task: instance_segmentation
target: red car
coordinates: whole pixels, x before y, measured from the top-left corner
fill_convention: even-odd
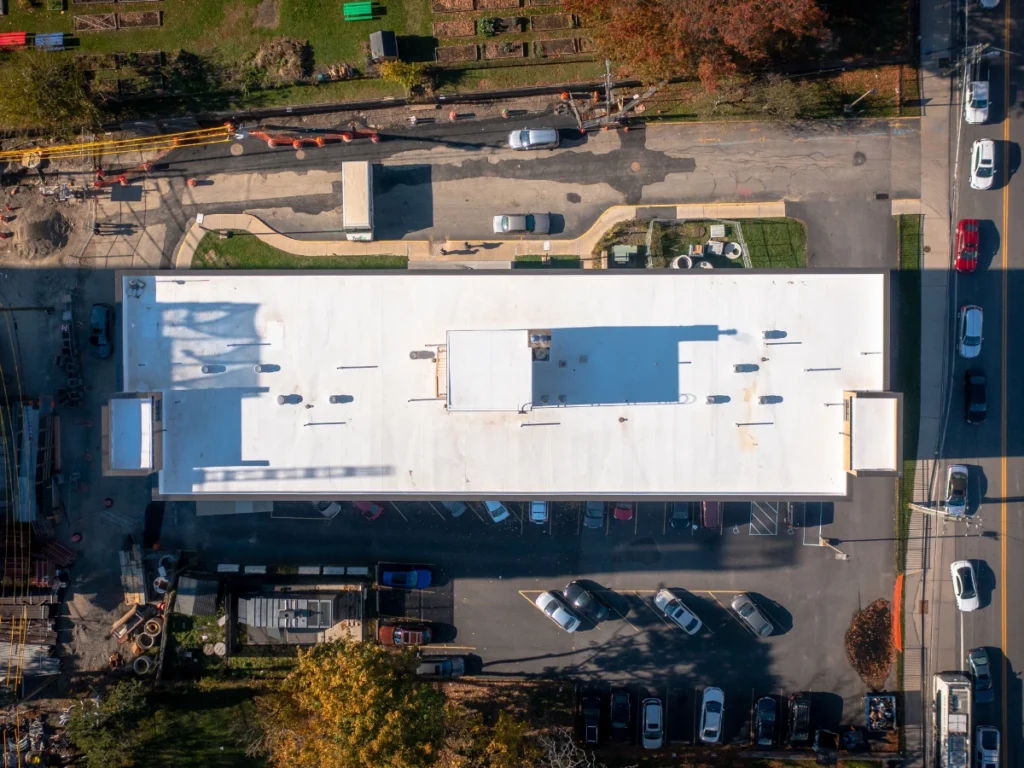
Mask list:
[[[613,509],[613,516],[615,520],[624,521],[628,521],[632,519],[633,515],[633,504],[630,502],[615,502]]]
[[[979,235],[979,221],[974,219],[960,220],[957,227],[955,269],[959,272],[973,272],[977,266]]]
[[[384,513],[384,508],[382,504],[377,502],[361,501],[356,501],[352,504],[362,512],[367,519],[371,521],[378,519]]]

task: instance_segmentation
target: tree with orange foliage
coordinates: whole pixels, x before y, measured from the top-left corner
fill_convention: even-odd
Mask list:
[[[819,37],[824,30],[824,15],[814,0],[566,0],[568,9],[581,17],[602,54],[623,64],[636,74],[648,80],[688,75],[697,77],[711,90],[719,80],[745,68],[764,63],[802,38]]]
[[[412,648],[397,653],[372,643],[342,641],[318,645],[306,652],[300,651],[298,665],[279,690],[256,699],[262,737],[254,752],[266,753],[269,763],[276,768],[415,768],[435,764],[444,739],[444,694],[435,687],[415,677],[416,657]]]

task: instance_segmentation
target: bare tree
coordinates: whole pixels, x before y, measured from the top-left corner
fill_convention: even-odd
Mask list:
[[[541,765],[545,768],[605,768],[605,764],[598,762],[593,753],[588,752],[580,747],[574,742],[572,730],[568,728],[554,729],[539,736],[539,742],[542,750]],[[636,768],[635,765],[628,768]]]

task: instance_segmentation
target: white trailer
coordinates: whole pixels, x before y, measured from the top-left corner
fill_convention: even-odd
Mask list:
[[[361,241],[368,242],[373,240],[373,207],[372,166],[368,161],[342,162],[343,228],[349,241]]]

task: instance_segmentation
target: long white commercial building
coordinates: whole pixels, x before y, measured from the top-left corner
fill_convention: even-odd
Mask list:
[[[158,493],[167,498],[308,499],[831,498],[846,496],[849,474],[897,472],[900,466],[900,396],[888,393],[889,287],[886,271],[624,271],[516,272],[119,273],[124,391],[105,410],[104,467],[110,475],[159,473]]]

